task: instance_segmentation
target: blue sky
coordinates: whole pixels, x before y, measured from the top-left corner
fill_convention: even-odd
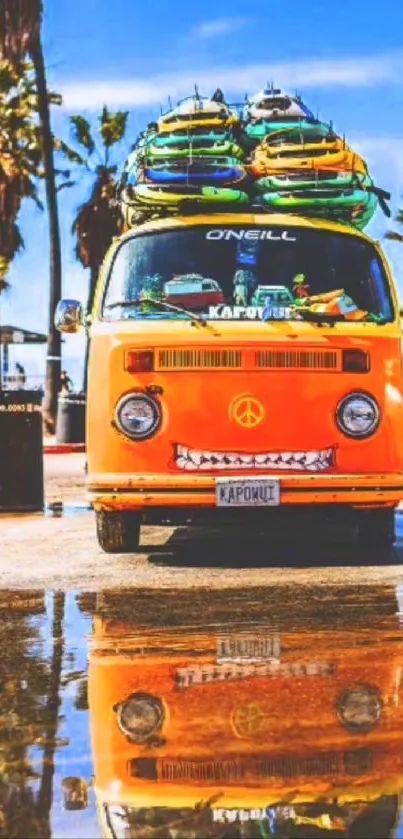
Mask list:
[[[69,141],[68,113],[82,113],[95,122],[102,104],[130,111],[128,143],[117,152],[121,161],[138,131],[172,101],[192,93],[196,82],[202,95],[209,95],[219,85],[231,101],[241,101],[246,91],[252,94],[269,80],[290,90],[299,89],[308,105],[326,120],[333,119],[335,129],[366,157],[376,184],[393,192],[392,210],[396,209],[403,191],[403,6],[399,0],[383,0],[382,4],[361,0],[329,5],[320,0],[278,2],[257,0],[253,3],[236,0],[222,0],[220,7],[215,2],[193,3],[155,1],[149,4],[125,0],[46,0],[43,36],[50,85],[64,95],[64,108],[54,110],[54,132]],[[1,301],[1,321],[46,331],[48,319],[48,270],[46,217],[28,204],[21,213],[21,226],[26,245],[25,252],[16,259],[9,276],[13,288]],[[76,187],[60,194],[60,208],[64,273],[63,295],[86,298],[87,274],[75,260],[70,229],[75,209],[88,193],[91,184],[80,176]],[[68,338],[64,348],[66,365],[75,371],[84,345],[81,337]],[[388,243],[385,247],[394,269],[403,296],[403,246]],[[379,209],[367,232],[381,239],[389,224]],[[37,351],[23,359],[28,371],[39,365],[44,353]]]

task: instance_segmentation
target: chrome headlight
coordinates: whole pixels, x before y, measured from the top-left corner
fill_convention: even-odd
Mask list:
[[[117,427],[122,433],[131,438],[137,440],[143,440],[153,435],[159,426],[162,418],[161,410],[158,402],[146,394],[141,393],[137,394],[128,394],[121,398],[116,407],[115,415]]]
[[[145,693],[136,693],[129,697],[116,708],[118,725],[122,732],[134,742],[139,743],[146,742],[149,738],[160,730],[164,720],[164,713],[161,701],[157,698]]]
[[[380,418],[380,410],[374,398],[367,394],[363,393],[353,393],[343,398],[337,407],[336,414],[337,425],[343,433],[351,437],[358,438],[364,438],[369,436],[374,433],[379,424]]]
[[[345,728],[351,732],[364,733],[370,731],[374,726],[380,717],[382,705],[378,691],[373,687],[366,685],[357,685],[352,688],[344,692],[339,698],[337,705],[338,716]]]

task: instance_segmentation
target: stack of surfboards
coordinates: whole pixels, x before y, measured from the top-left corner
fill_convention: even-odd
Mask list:
[[[379,201],[386,213],[385,199],[391,196],[375,187],[364,160],[335,133],[332,125],[317,120],[298,94],[293,95],[272,87],[260,91],[247,101],[242,110],[227,105],[219,89],[210,100],[196,95],[183,100],[140,135],[126,163],[122,179],[120,195],[122,209],[128,227],[146,218],[180,212],[185,204],[232,206],[236,204],[252,207],[262,206],[269,211],[327,218],[363,229],[373,217]]]
[[[140,137],[126,163],[123,179],[125,188],[122,196],[132,209],[160,208],[173,212],[186,201],[193,200],[206,205],[217,204],[249,203],[250,197],[248,187],[249,176],[244,164],[246,151],[242,139],[241,118],[236,112],[222,102],[203,98],[197,95],[184,100],[176,108],[164,115]]]
[[[297,95],[293,97],[279,90],[267,89],[255,95],[245,109],[246,133],[256,144],[252,154],[250,169],[253,176],[253,192],[257,201],[278,212],[290,212],[296,214],[320,216],[351,224],[359,228],[365,227],[374,215],[378,201],[377,193],[364,160],[346,144],[345,139],[338,136],[330,125],[317,119]]]

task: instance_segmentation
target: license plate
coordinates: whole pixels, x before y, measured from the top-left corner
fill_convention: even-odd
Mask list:
[[[280,483],[279,479],[273,478],[261,478],[242,480],[227,478],[216,478],[216,505],[222,507],[241,507],[278,506],[280,503]]]
[[[265,635],[260,633],[259,635],[240,635],[229,637],[225,637],[217,639],[217,664],[236,663],[262,663],[280,659],[280,634],[275,634]]]

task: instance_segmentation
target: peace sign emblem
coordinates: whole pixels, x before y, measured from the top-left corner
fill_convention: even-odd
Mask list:
[[[254,397],[249,395],[243,395],[238,397],[231,403],[229,411],[231,418],[240,426],[247,429],[252,429],[261,424],[265,416],[265,409],[261,402]]]
[[[266,722],[267,716],[259,702],[251,702],[243,706],[239,707],[233,712],[231,720],[234,731],[237,736],[241,738],[248,738],[261,733],[266,726]]]

